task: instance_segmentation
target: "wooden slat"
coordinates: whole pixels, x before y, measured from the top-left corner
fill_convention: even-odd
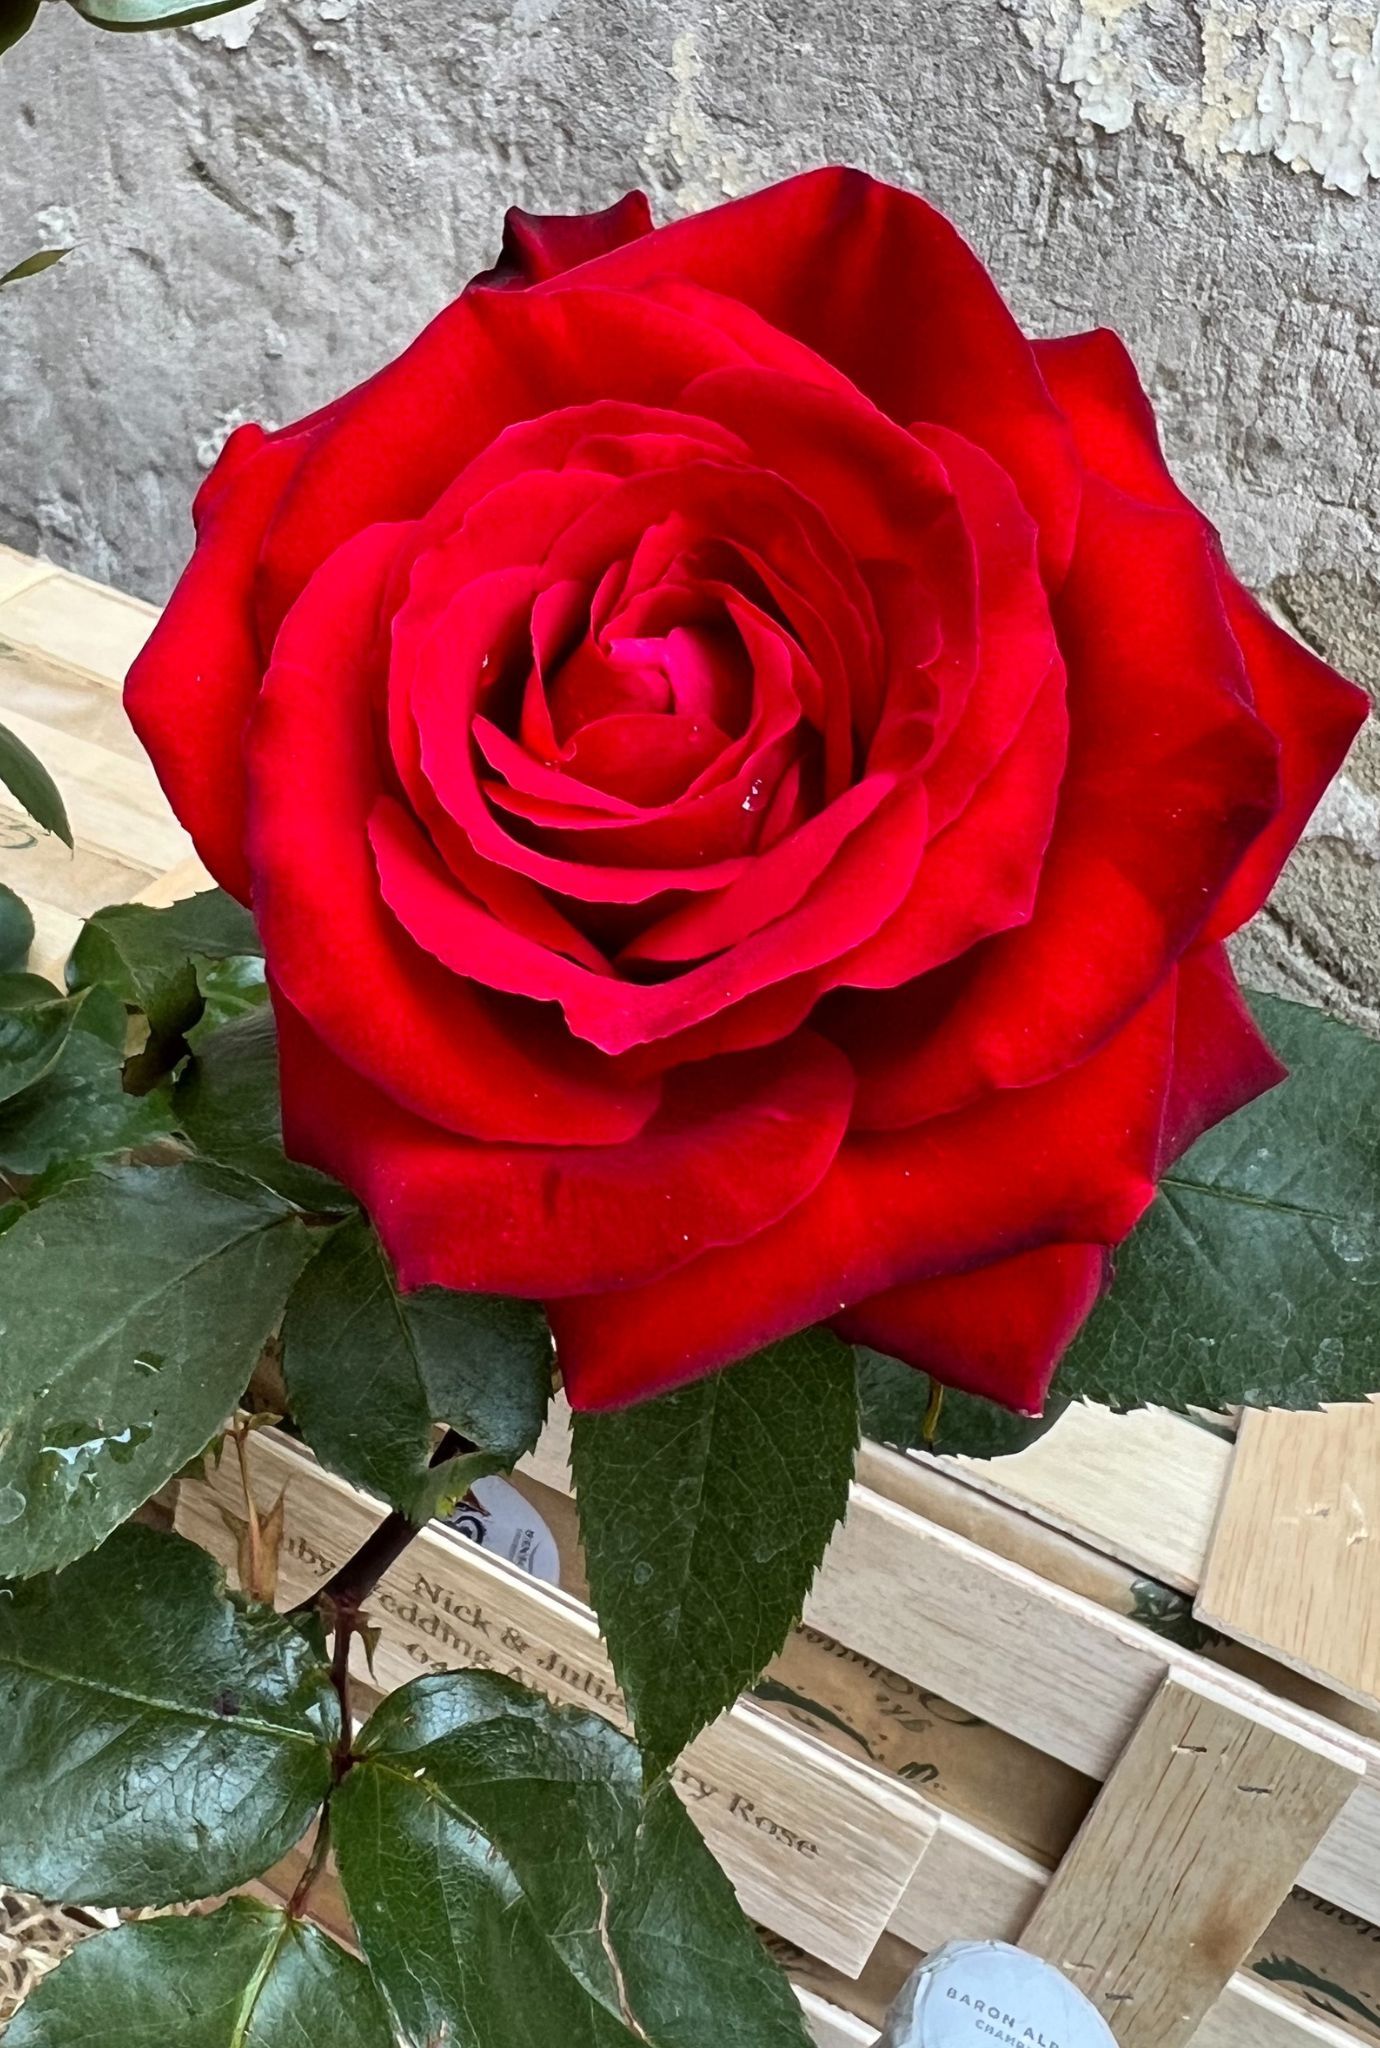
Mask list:
[[[953,1938],[1018,1939],[1051,1876],[1048,1870],[973,1822],[942,1809],[934,1814],[935,1831],[889,1917],[889,1933],[916,1949],[931,1949]],[[1352,2038],[1323,2026],[1321,2031],[1284,1996],[1238,1972],[1204,2027],[1197,2048],[1330,2048]],[[359,1532],[354,1525],[338,1528],[338,1481],[330,1480],[295,1451],[300,1464],[290,1504],[293,1510],[284,1565],[285,1598],[293,1598],[316,1582]],[[398,1616],[379,1613],[391,1635],[380,1647],[380,1677],[391,1685],[421,1668],[411,1657],[398,1658],[392,1631]],[[315,1512],[326,1530],[324,1541],[299,1535],[296,1516],[308,1483],[322,1489]],[[216,1513],[214,1525],[187,1522],[189,1501],[183,1501],[182,1526],[228,1559],[228,1539]],[[467,1550],[489,1573],[490,1598],[506,1611],[508,1570]],[[829,1866],[834,1893],[846,1899],[850,1880],[846,1855]],[[771,1927],[790,1917],[759,1896],[753,1908],[757,1918]],[[567,1690],[563,1696],[584,1699],[606,1712],[614,1702]],[[740,1763],[750,1783],[756,1765],[750,1755]],[[567,1682],[583,1668],[566,1658]],[[232,1503],[235,1490],[226,1467],[226,1500]],[[557,1674],[547,1671],[536,1681],[551,1687]],[[272,1431],[255,1439],[255,1449],[274,1440]],[[857,1975],[856,1954],[843,1975]],[[360,1683],[361,1702],[369,1697],[368,1683]],[[265,1502],[271,1482],[261,1474]],[[447,1535],[440,1540],[452,1546],[460,1540]],[[447,1649],[431,1637],[429,1647]],[[801,1948],[811,1945],[790,1934]]]
[[[33,579],[0,601],[0,640],[36,650],[107,685],[118,688],[158,617],[157,608],[64,571],[53,571]]]
[[[1150,1408],[1119,1416],[1081,1402],[1072,1404],[1046,1434],[1021,1453],[991,1462],[944,1458],[933,1462],[960,1475],[967,1485],[1037,1516],[1046,1523],[1180,1591],[1196,1592],[1231,1458],[1231,1440],[1185,1417]]]
[[[1323,1736],[1334,1733],[1362,1760],[1368,1773],[1307,1865],[1304,1880],[1312,1890],[1367,1918],[1380,1917],[1380,1744],[1336,1730],[1322,1717],[1274,1700],[1262,1687],[1220,1671],[1200,1657],[876,1497],[855,1492],[848,1517],[833,1541],[806,1605],[807,1621],[908,1676],[914,1676],[998,1726],[1093,1777],[1105,1779],[1165,1675],[1172,1670],[1218,1680],[1248,1713],[1276,1709],[1291,1726]]]
[[[1287,1727],[1275,1716],[1249,1715],[1221,1685],[1173,1674],[1167,1677],[1112,1773],[1069,1854],[1062,1861],[1022,1936],[1022,1945],[1060,1967],[1113,2025],[1121,2048],[1185,2048],[1233,1973],[1245,1962],[1324,1833],[1354,1790],[1360,1763],[1343,1744]]]
[[[872,2048],[877,2032],[870,2024],[836,2006],[827,2003],[805,1987],[795,1987],[815,2048]]]
[[[1219,1670],[1201,1657],[870,1490],[854,1486],[848,1517],[834,1538],[805,1606],[805,1620],[823,1633],[963,1706],[1033,1747],[1096,1779],[1106,1779],[1165,1675],[1173,1671],[1223,1683],[1246,1711],[1268,1713],[1274,1705],[1300,1729],[1352,1743],[1368,1774],[1309,1861],[1304,1882],[1331,1901],[1369,1919],[1380,1919],[1380,1743],[1335,1731],[1322,1716],[1278,1702],[1262,1687]],[[530,1465],[544,1483],[569,1488],[567,1420],[559,1415]]]
[[[1380,1699],[1380,1403],[1362,1403],[1303,1413],[1258,1410],[1244,1416],[1229,1482],[1195,1610],[1200,1619],[1369,1707]]]
[[[736,1706],[695,1741],[674,1772],[680,1793],[753,1918],[853,1976],[861,1969],[898,1905],[937,1825],[937,1814],[919,1795],[863,1762],[853,1762],[745,1702]],[[536,1582],[440,1525],[432,1525],[383,1579],[369,1603],[382,1634],[372,1665],[376,1682],[391,1689],[426,1670],[474,1665],[502,1670],[562,1701],[587,1706],[626,1726],[626,1713],[592,1614],[568,1596]],[[279,1588],[288,1603],[306,1596],[375,1526],[383,1509],[319,1468],[292,1442],[268,1430],[254,1435],[251,1452],[256,1496],[265,1508],[288,1486],[287,1521]],[[233,1567],[235,1547],[220,1510],[243,1506],[233,1461],[226,1460],[207,1482],[181,1486],[175,1526]],[[360,1677],[368,1677],[360,1644]]]
[[[30,557],[8,547],[0,546],[0,605],[30,585],[58,572],[53,565]]]
[[[1302,2009],[1263,1983],[1248,1976],[1237,1976],[1216,2006],[1211,2009],[1192,2038],[1192,2048],[1357,2048],[1359,2036],[1321,2014]]]

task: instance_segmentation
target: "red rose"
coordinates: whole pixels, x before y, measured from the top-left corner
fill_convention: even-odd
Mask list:
[[[819,1319],[965,1387],[1031,1410],[1170,1158],[1280,1074],[1242,1005],[1219,942],[1258,907],[1362,717],[1362,696],[1276,627],[1226,570],[1215,534],[1169,479],[1135,370],[1110,332],[1031,344],[956,231],[922,201],[850,172],[824,171],[654,232],[640,194],[590,219],[509,218],[502,259],[375,379],[296,427],[237,432],[197,500],[198,549],[129,684],[129,710],[208,866],[258,917],[277,1007],[287,1144],[358,1191],[409,1287],[430,1283],[544,1298],[575,1403],[610,1405],[686,1380]]]

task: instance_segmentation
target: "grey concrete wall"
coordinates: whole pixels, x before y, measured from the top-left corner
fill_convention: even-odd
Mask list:
[[[261,0],[248,11],[166,36],[109,37],[49,0],[33,33],[0,64],[0,254],[12,260],[40,242],[75,241],[66,265],[0,298],[0,538],[156,598],[165,594],[188,545],[188,497],[230,427],[248,417],[275,424],[306,411],[393,352],[493,251],[504,205],[589,207],[641,182],[664,218],[824,160],[846,160],[924,191],[952,215],[987,259],[1029,327],[1048,334],[1108,321],[1127,337],[1157,400],[1175,470],[1221,525],[1241,571],[1321,649],[1376,689],[1380,684],[1380,572],[1374,541],[1380,489],[1380,8],[1318,0]],[[1243,945],[1254,978],[1323,999],[1380,1030],[1380,743],[1372,734],[1319,817],[1274,905]]]

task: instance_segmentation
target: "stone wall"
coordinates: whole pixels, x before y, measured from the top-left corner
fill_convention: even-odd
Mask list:
[[[109,37],[49,0],[34,31],[0,65],[0,255],[11,261],[43,241],[76,243],[66,264],[0,299],[0,538],[156,598],[165,594],[188,545],[187,500],[229,428],[247,417],[275,424],[304,412],[378,364],[492,255],[504,206],[591,207],[640,182],[665,218],[829,158],[921,189],[957,219],[1035,331],[1114,323],[1130,343],[1156,399],[1175,471],[1220,524],[1241,571],[1303,634],[1374,689],[1380,686],[1380,569],[1373,544],[1380,482],[1380,9],[1318,0],[442,0],[276,0],[167,36]],[[1271,909],[1243,942],[1252,977],[1319,998],[1380,1030],[1380,740],[1372,733],[1327,801]]]

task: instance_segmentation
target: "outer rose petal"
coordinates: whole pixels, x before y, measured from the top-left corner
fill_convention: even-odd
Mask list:
[[[339,403],[280,508],[265,542],[260,575],[260,620],[271,633],[314,570],[334,548],[368,523],[420,517],[506,427],[550,412],[612,398],[654,406],[672,404],[685,384],[704,371],[754,360],[742,343],[713,324],[713,298],[699,293],[695,311],[662,305],[650,294],[576,288],[557,281],[529,292],[479,291],[465,293],[437,316],[402,354]],[[760,325],[754,337],[763,349],[772,347],[772,330]],[[777,353],[791,354],[796,344],[777,336]],[[594,274],[584,265],[571,280]]]
[[[1250,846],[1208,927],[1208,936],[1225,937],[1258,911],[1369,710],[1367,698],[1271,619],[1240,585],[1222,557],[1219,538],[1173,481],[1163,458],[1154,414],[1130,357],[1117,336],[1105,329],[1034,346],[1045,375],[1072,426],[1088,468],[1150,503],[1193,511],[1211,538],[1219,583],[1230,622],[1241,646],[1256,711],[1280,741],[1280,803],[1275,817]]]
[[[557,215],[534,214],[513,206],[505,215],[501,254],[496,265],[472,279],[471,287],[523,288],[543,281],[654,231],[647,195],[634,189],[605,209],[588,214]]]
[[[990,1266],[901,1289],[870,1299],[834,1321],[835,1330],[848,1341],[865,1343],[930,1373],[939,1381],[1031,1414],[1039,1414],[1059,1359],[1099,1297],[1112,1269],[1103,1246],[1060,1244]],[[1283,1070],[1258,1032],[1241,998],[1223,948],[1216,946],[1190,954],[1179,967],[1173,1069],[1159,1148],[1159,1165],[1166,1168],[1201,1134],[1283,1079]]]
[[[1244,1001],[1224,948],[1215,944],[1193,950],[1180,964],[1174,1066],[1161,1136],[1159,1170],[1165,1170],[1204,1133],[1286,1078],[1287,1072],[1260,1033]]]
[[[937,1381],[1029,1415],[1039,1415],[1058,1359],[1098,1300],[1110,1274],[1110,1255],[1103,1245],[1054,1244],[968,1272],[903,1287],[875,1297],[834,1320],[833,1327],[846,1341],[865,1344],[932,1375]]]
[[[756,194],[677,221],[570,274],[572,281],[641,286],[670,273],[743,302],[842,371],[902,426],[919,419],[950,426],[990,451],[1007,470],[1040,528],[1045,570],[1057,582],[1069,557],[1079,502],[1080,472],[1068,428],[1045,385],[1032,350],[979,259],[946,219],[922,200],[850,169],[830,168],[789,179]],[[541,290],[562,291],[559,277]]]
[[[1008,1257],[1053,1241],[1114,1243],[1123,1237],[1150,1201],[1172,1053],[1174,977],[1109,1045],[1075,1069],[1040,1087],[1000,1093],[908,1132],[848,1138],[817,1190],[774,1227],[735,1247],[708,1254],[650,1286],[550,1302],[552,1328],[572,1401],[579,1408],[613,1407],[686,1382],[812,1322],[830,1318],[895,1287]]]
[[[808,1031],[764,1052],[735,1055],[668,1079],[665,1106],[639,1136],[620,1146],[505,1146],[467,1141],[413,1116],[335,1059],[286,1002],[277,997],[285,1138],[290,1151],[345,1180],[365,1203],[407,1289],[432,1284],[533,1297],[646,1282],[715,1247],[764,1230],[808,1195],[828,1168],[846,1129],[852,1081],[843,1057]]]
[[[243,902],[249,899],[249,876],[244,853],[245,799],[242,741],[261,683],[263,664],[254,622],[253,577],[264,533],[310,439],[298,433],[268,439],[259,427],[246,424],[231,436],[197,496],[197,544],[191,559],[125,684],[125,705],[136,732],[152,758],[167,796],[214,878]]]
[[[858,1120],[874,1128],[895,1128],[957,1106],[986,1088],[1028,1087],[1082,1058],[1140,1004],[1199,935],[1227,879],[1277,802],[1276,743],[1243,702],[1241,656],[1218,602],[1210,557],[1196,521],[1180,512],[1147,507],[1090,478],[1074,562],[1059,601],[1060,638],[1068,665],[1069,757],[1030,921],[974,950],[924,990],[930,1023],[919,1027],[914,992],[902,991],[872,1009],[865,1063],[860,1039]]]

